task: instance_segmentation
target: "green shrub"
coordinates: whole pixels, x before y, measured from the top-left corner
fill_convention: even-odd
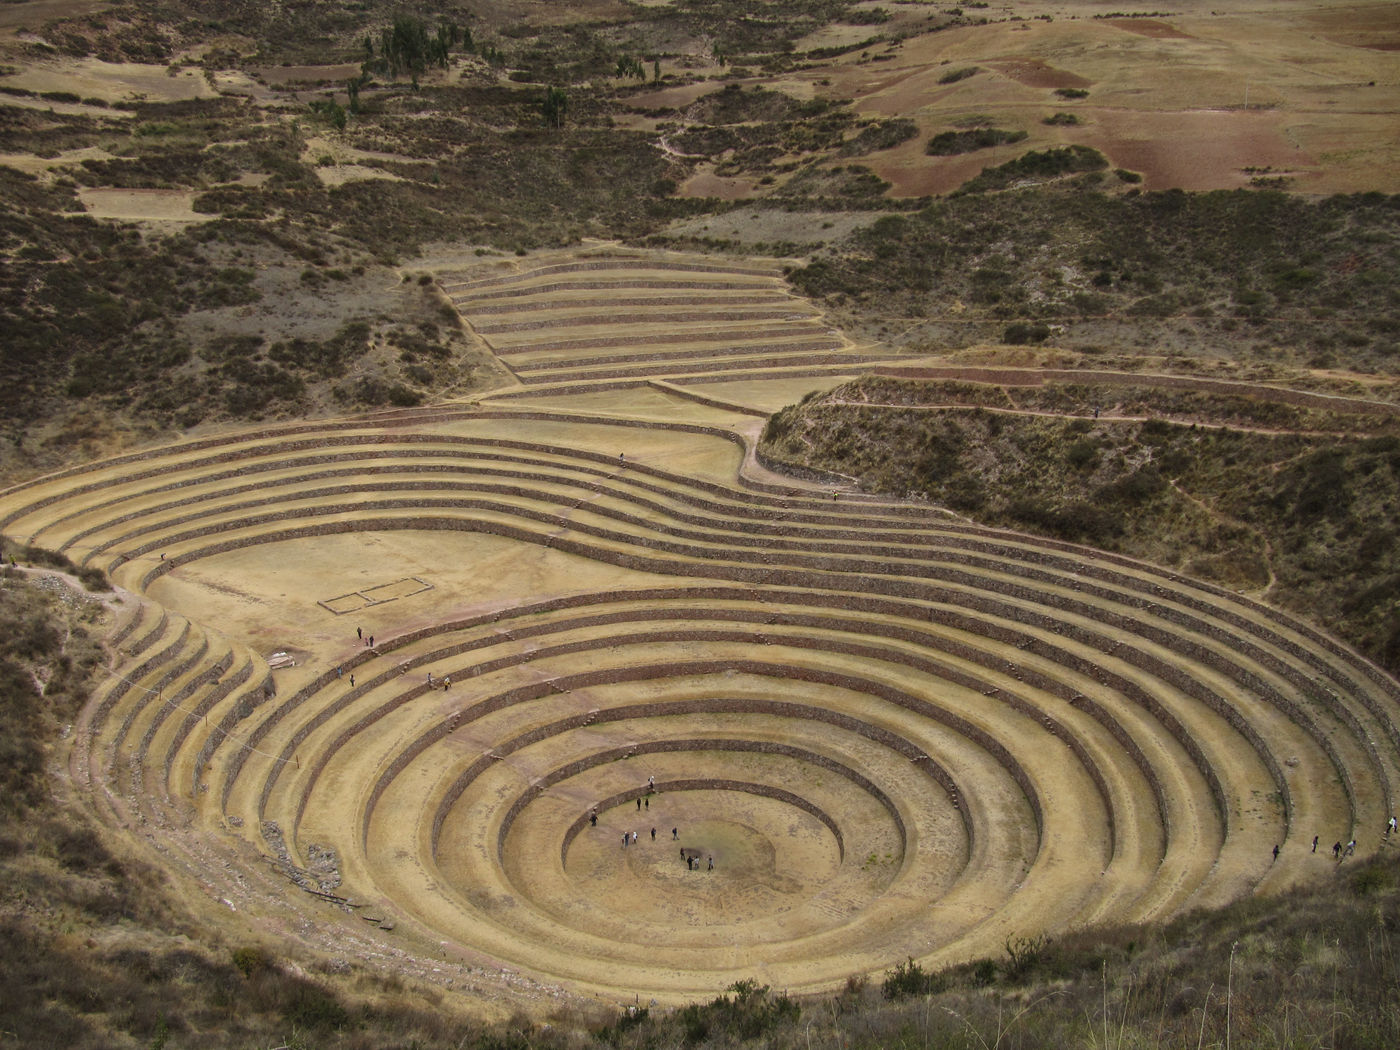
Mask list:
[[[232,951],[232,961],[234,965],[245,978],[253,976],[271,968],[272,960],[262,948],[253,946],[237,948]]]
[[[682,1028],[686,1044],[693,1046],[713,1037],[746,1040],[756,1039],[782,1025],[796,1022],[801,1013],[797,1003],[785,995],[773,995],[768,986],[760,986],[752,980],[743,980],[729,987],[734,996],[721,996],[707,1004],[691,1004],[681,1009],[676,1016]]]
[[[953,70],[946,73],[939,78],[938,83],[945,85],[955,83],[969,78],[980,72],[980,68],[975,66],[970,66]]]
[[[934,136],[929,142],[925,152],[930,155],[945,156],[963,154],[1004,144],[1022,141],[1028,137],[1028,133],[1023,130],[1010,131],[992,127],[986,127],[969,130],[943,132]]]
[[[1066,462],[1075,469],[1082,469],[1091,465],[1097,460],[1099,453],[1097,443],[1088,439],[1079,439],[1070,444],[1065,453]]]
[[[1039,323],[1033,324],[1017,322],[1007,326],[1003,333],[1003,342],[1012,345],[1021,345],[1044,342],[1050,336],[1050,329],[1047,325]]]
[[[927,995],[942,990],[943,984],[940,974],[927,973],[911,956],[906,962],[898,964],[886,974],[881,986],[883,996],[886,1000],[895,1001],[916,996]]]
[[[994,168],[988,168],[960,188],[958,193],[980,192],[1005,188],[1015,182],[1029,179],[1046,180],[1070,174],[1099,171],[1108,168],[1107,158],[1097,150],[1086,146],[1076,144],[1068,146],[1028,152],[1020,157]]]

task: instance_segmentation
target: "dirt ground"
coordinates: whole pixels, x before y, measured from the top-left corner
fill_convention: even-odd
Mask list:
[[[894,184],[893,196],[947,191],[982,169],[1026,150],[1072,140],[1095,146],[1116,165],[1144,173],[1149,188],[1223,189],[1248,181],[1244,168],[1273,168],[1298,189],[1319,192],[1399,188],[1400,157],[1393,137],[1380,132],[1379,116],[1393,126],[1400,109],[1400,62],[1390,44],[1400,39],[1400,9],[1391,4],[1278,4],[1262,1],[1231,6],[1228,14],[1203,2],[1184,5],[1168,19],[1095,19],[1096,7],[1054,8],[1054,19],[954,29],[908,40],[877,64],[858,54],[844,57],[822,72],[831,84],[818,89],[825,95],[854,98],[857,111],[874,117],[911,116],[921,127],[919,140],[868,158],[873,171]],[[1027,130],[1031,138],[1001,159],[991,151],[955,158],[921,158],[917,144],[969,114],[986,115],[999,126]],[[1064,110],[1081,119],[1080,128],[1044,127],[1042,118]],[[979,66],[978,75],[950,85],[938,83],[950,68]],[[1090,92],[1084,100],[1057,97],[1055,88],[1078,88]],[[1028,4],[1025,17],[1035,18],[1040,10]]]

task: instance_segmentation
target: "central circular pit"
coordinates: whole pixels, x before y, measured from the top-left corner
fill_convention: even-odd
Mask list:
[[[667,817],[652,840],[649,826],[640,831],[637,843],[623,850],[612,828],[632,826],[625,811],[610,815],[573,844],[566,873],[576,898],[563,904],[564,913],[594,903],[623,939],[636,940],[643,929],[659,926],[665,929],[664,943],[688,943],[690,927],[730,926],[788,912],[818,894],[836,877],[841,864],[835,840],[826,827],[810,815],[780,803],[735,791],[698,791],[656,796],[655,809]],[[712,819],[701,819],[703,813],[716,814]],[[672,828],[682,832],[673,839]]]

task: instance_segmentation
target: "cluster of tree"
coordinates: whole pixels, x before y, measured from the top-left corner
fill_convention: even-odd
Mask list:
[[[366,73],[379,73],[395,78],[407,73],[416,83],[421,74],[433,66],[445,68],[453,48],[472,54],[476,49],[469,27],[442,21],[431,34],[426,21],[410,16],[400,16],[382,32],[377,52],[372,37],[366,36],[364,40],[365,60],[362,67]]]
[[[646,72],[644,63],[639,57],[623,55],[618,58],[615,70],[615,76],[620,79],[631,77],[641,80],[646,80]],[[659,59],[653,59],[652,68],[652,75],[654,80],[660,80],[660,64]]]
[[[568,104],[567,94],[561,87],[551,86],[547,90],[542,103],[542,112],[546,125],[553,128],[559,128],[563,127]]]
[[[310,102],[309,107],[312,113],[322,117],[337,130],[344,130],[348,121],[347,109],[341,106],[332,93],[326,100],[314,100]],[[357,98],[358,90],[351,99]],[[355,80],[348,83],[355,84]]]

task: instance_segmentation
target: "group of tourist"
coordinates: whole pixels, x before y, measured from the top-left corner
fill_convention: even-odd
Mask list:
[[[700,851],[692,848],[680,847],[680,858],[687,864],[688,870],[699,870]],[[636,804],[639,811],[650,806],[650,796],[655,793],[655,777],[650,776],[645,793],[637,797]],[[638,831],[632,830],[621,833],[621,845],[624,850],[631,846],[635,846],[639,839]],[[589,812],[589,826],[596,828],[598,824],[598,812],[596,808]],[[705,870],[713,871],[715,867],[713,855],[707,857],[707,866]],[[679,841],[679,827],[672,827],[672,841]],[[650,830],[650,839],[655,843],[657,836],[657,828],[653,826]]]
[[[1354,855],[1357,847],[1356,838],[1352,838],[1344,844],[1339,840],[1334,843],[1331,851],[1335,859],[1339,862]],[[1384,831],[1384,840],[1389,841],[1393,833],[1397,831],[1398,820],[1393,814],[1386,823]],[[1320,840],[1319,835],[1314,835],[1311,845],[1311,852],[1316,854]],[[1273,858],[1277,861],[1282,848],[1277,844],[1273,848]]]

